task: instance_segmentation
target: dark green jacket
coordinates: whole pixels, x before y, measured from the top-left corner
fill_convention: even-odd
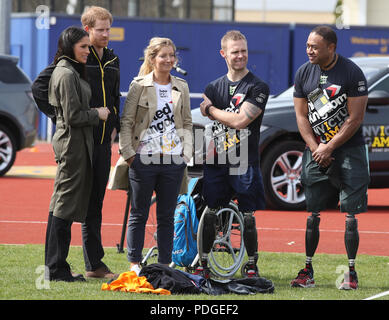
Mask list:
[[[81,78],[73,65],[78,62],[64,58],[58,62],[52,74],[49,85],[49,103],[55,107],[57,120],[55,133],[52,142],[55,155],[55,159],[58,164],[53,193],[50,204],[50,210],[55,216],[67,220],[83,222],[86,216],[91,189],[92,181],[93,127],[99,124],[98,110],[90,109],[89,104],[91,93],[89,84]]]

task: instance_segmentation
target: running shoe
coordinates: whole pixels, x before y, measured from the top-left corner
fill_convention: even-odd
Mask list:
[[[141,268],[139,264],[134,264],[130,269],[130,271],[134,271],[135,272],[138,277],[141,270]]]
[[[346,272],[344,275],[344,279],[341,284],[339,288],[341,290],[356,290],[358,287],[358,279],[356,271],[349,271],[351,272]]]
[[[252,264],[253,265],[246,265],[244,268],[243,272],[243,276],[249,278],[257,277],[261,276],[259,274],[258,267],[256,265]]]
[[[210,277],[210,272],[211,274],[209,267],[205,266],[198,266],[193,274],[196,275],[200,276],[206,279],[209,279]]]
[[[313,269],[307,268],[305,268],[300,270],[296,278],[291,281],[291,286],[294,287],[310,288],[315,287],[315,282],[313,276]]]

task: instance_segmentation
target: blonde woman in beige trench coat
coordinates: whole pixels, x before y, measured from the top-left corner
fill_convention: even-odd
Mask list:
[[[127,257],[130,263],[130,269],[139,274],[146,224],[152,195],[155,190],[157,203],[157,222],[158,262],[164,264],[170,264],[173,241],[174,221],[174,212],[178,195],[181,186],[186,184],[185,172],[187,163],[192,156],[193,143],[191,110],[190,106],[189,89],[186,81],[170,74],[171,70],[176,63],[176,47],[170,39],[156,37],[151,39],[149,44],[145,51],[145,59],[138,76],[131,83],[121,119],[121,130],[119,136],[119,143],[121,156],[111,177],[109,188],[114,189],[124,189],[131,188],[131,209],[127,233]]]

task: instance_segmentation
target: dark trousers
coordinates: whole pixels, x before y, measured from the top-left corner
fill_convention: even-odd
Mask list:
[[[45,264],[48,269],[49,274],[45,275],[46,279],[51,280],[56,280],[65,279],[71,277],[71,272],[69,264],[66,261],[69,251],[71,239],[71,231],[72,221],[68,221],[54,216],[51,211],[49,214],[46,233],[45,254]]]
[[[173,244],[174,222],[174,213],[177,202],[177,198],[184,174],[185,164],[143,164],[138,154],[135,159],[129,171],[129,182],[131,189],[131,208],[127,232],[127,240],[128,260],[131,262],[140,262],[142,259],[142,253],[144,242],[146,223],[149,215],[150,203],[154,189],[156,194],[157,235],[158,257],[158,263],[169,264],[171,260]]]
[[[244,174],[236,175],[230,174],[230,168],[226,166],[204,165],[203,176],[203,195],[208,206],[214,209],[221,207],[227,206],[234,194],[238,201],[239,210],[242,212],[247,212],[261,210],[265,209],[265,203],[264,190],[262,176],[260,169],[258,165],[248,165],[247,169]]]
[[[102,212],[103,202],[108,181],[111,165],[111,143],[105,143],[103,144],[94,145],[93,160],[93,182],[87,215],[84,223],[82,223],[82,232],[83,250],[85,266],[86,271],[93,271],[106,265],[101,261],[104,256],[104,253],[101,236]]]

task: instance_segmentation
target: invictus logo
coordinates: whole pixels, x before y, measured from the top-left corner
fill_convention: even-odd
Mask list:
[[[328,87],[324,90],[326,90],[329,97],[330,98],[331,98],[337,95],[339,92],[341,88],[341,86],[337,85],[332,85]]]
[[[344,94],[335,99],[331,100],[327,102],[326,107],[328,107],[329,112],[324,117],[320,117],[320,116],[316,110],[315,112],[313,107],[311,107],[312,112],[309,115],[309,122],[312,124],[323,118],[327,118],[328,114],[331,110],[335,109],[338,107],[343,105],[347,100],[347,95],[345,92]]]
[[[370,152],[389,152],[389,125],[364,125],[363,128],[363,135],[368,146]]]

